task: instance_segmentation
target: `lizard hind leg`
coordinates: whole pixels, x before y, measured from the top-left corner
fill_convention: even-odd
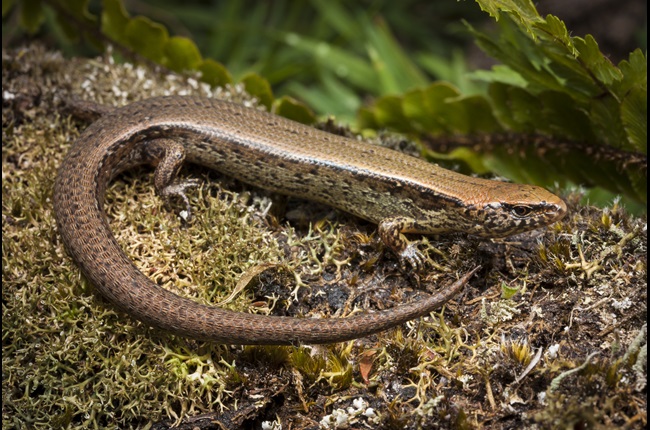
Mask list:
[[[187,219],[191,218],[192,214],[190,202],[185,192],[188,188],[199,186],[199,179],[190,179],[183,181],[177,180],[177,176],[185,160],[185,149],[183,145],[175,140],[158,138],[146,142],[144,150],[146,157],[150,163],[156,166],[154,174],[154,184],[156,191],[164,200],[167,205],[170,205],[170,201],[172,197],[179,197],[183,201],[187,214]]]

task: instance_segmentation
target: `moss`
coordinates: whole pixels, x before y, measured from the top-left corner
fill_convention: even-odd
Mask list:
[[[646,219],[631,217],[615,202],[605,210],[579,205],[580,194],[566,195],[572,213],[565,220],[539,233],[492,243],[459,236],[426,238],[421,248],[429,257],[430,269],[418,280],[400,273],[398,262],[377,243],[374,226],[321,206],[289,200],[284,211],[267,213],[273,199],[267,194],[205,170],[187,166],[181,176],[201,178],[201,186],[190,193],[195,219],[186,224],[154,195],[148,168],[130,172],[110,185],[105,202],[112,229],[124,249],[146,275],[178,294],[239,311],[328,318],[391,307],[453,282],[459,274],[480,263],[484,268],[459,297],[428,317],[371,337],[335,345],[314,347],[234,347],[184,339],[141,325],[98,296],[65,253],[52,218],[51,190],[57,166],[84,124],[70,120],[59,108],[59,99],[75,94],[111,105],[167,93],[215,94],[190,78],[159,75],[127,65],[116,65],[104,60],[67,60],[36,47],[6,53],[3,63],[3,374],[3,426],[10,428],[146,428],[162,420],[174,423],[202,413],[233,428],[269,421],[314,425],[336,410],[346,411],[358,399],[376,415],[354,415],[359,425],[380,425],[386,428],[460,428],[567,427],[574,425],[643,427],[646,422],[647,336],[647,244]],[[220,97],[253,102],[236,87],[216,91]]]

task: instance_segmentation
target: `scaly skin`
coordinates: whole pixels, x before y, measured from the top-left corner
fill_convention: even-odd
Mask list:
[[[387,310],[348,318],[316,319],[264,316],[234,312],[197,303],[160,288],[140,272],[119,246],[109,228],[103,208],[104,192],[110,180],[118,173],[137,164],[156,164],[155,185],[162,196],[179,195],[188,203],[183,190],[194,183],[174,184],[176,173],[184,160],[210,167],[247,183],[284,194],[322,202],[378,224],[380,237],[403,261],[417,268],[421,265],[421,256],[402,234],[406,232],[428,234],[460,231],[485,237],[501,237],[546,226],[562,218],[567,208],[560,198],[539,187],[492,181],[462,175],[395,151],[326,133],[286,119],[231,103],[206,98],[171,96],[145,100],[108,113],[89,127],[72,147],[59,170],[54,189],[54,206],[58,229],[68,250],[85,275],[105,297],[132,316],[149,324],[180,335],[230,344],[275,344],[330,343],[366,336],[427,314],[457,294],[478,268],[473,269],[449,287],[426,299]]]

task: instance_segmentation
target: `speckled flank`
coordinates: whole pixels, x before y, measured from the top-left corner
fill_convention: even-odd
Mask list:
[[[420,260],[416,250],[403,236],[403,232],[432,233],[459,231],[486,237],[498,237],[543,227],[562,218],[567,210],[561,199],[541,188],[473,178],[443,169],[421,160],[388,149],[333,135],[266,113],[218,100],[173,96],[145,100],[114,111],[90,126],[73,146],[60,168],[54,191],[54,207],[59,231],[70,253],[85,275],[103,295],[131,315],[154,326],[190,337],[234,344],[273,344],[328,343],[366,336],[429,313],[455,295],[471,277],[475,269],[441,292],[425,300],[383,311],[342,319],[298,319],[236,313],[214,307],[201,305],[160,288],[138,271],[121,249],[110,231],[103,209],[103,196],[108,183],[114,175],[137,164],[147,163],[156,164],[155,185],[160,195],[183,194],[186,184],[174,184],[176,172],[184,160],[204,165],[259,187],[325,203],[378,224],[381,238],[403,261],[417,267]]]

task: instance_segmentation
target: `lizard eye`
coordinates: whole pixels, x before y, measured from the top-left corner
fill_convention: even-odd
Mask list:
[[[515,216],[520,217],[525,217],[529,215],[532,211],[532,208],[528,206],[521,205],[517,205],[512,207],[511,211]]]

